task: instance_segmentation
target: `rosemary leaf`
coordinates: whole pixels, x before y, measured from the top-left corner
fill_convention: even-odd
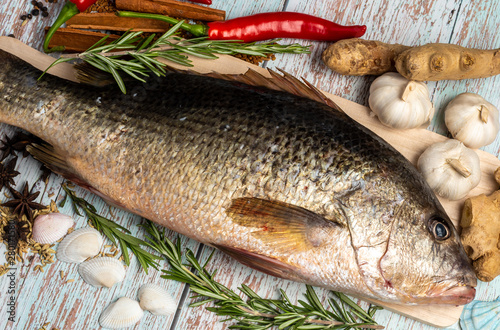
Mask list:
[[[104,65],[94,58],[89,58],[85,61],[89,64],[102,71],[109,72],[106,66]]]
[[[61,63],[66,62],[73,60],[72,58],[58,58],[60,59],[56,59],[50,66],[45,69],[37,80],[40,80],[45,74],[51,68],[56,65]]]
[[[163,75],[163,68],[161,68],[161,62],[159,62],[153,59],[138,53],[136,54],[131,54],[132,56],[145,66],[152,72],[156,74],[158,76]]]
[[[141,81],[142,82],[146,82],[146,80],[138,76],[134,73],[134,71],[135,70],[130,70],[126,68],[121,69],[126,73],[131,76],[137,80]],[[140,73],[141,74],[143,73],[141,72],[135,71],[136,72]]]
[[[163,52],[157,56],[160,57],[172,62],[175,63],[188,67],[193,67],[190,60],[185,56],[181,55],[176,52],[166,53],[168,52]]]
[[[126,89],[125,84],[122,78],[118,72],[114,67],[108,66],[108,70],[107,71],[111,73],[113,76],[123,94],[126,94]]]

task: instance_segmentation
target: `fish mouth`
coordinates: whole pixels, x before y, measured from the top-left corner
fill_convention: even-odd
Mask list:
[[[450,288],[442,287],[434,288],[428,295],[428,299],[432,301],[431,303],[439,304],[460,305],[464,305],[472,302],[475,296],[476,290],[473,286],[467,285],[462,285],[460,286],[455,286]]]

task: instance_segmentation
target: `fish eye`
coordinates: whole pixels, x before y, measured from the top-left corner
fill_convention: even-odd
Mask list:
[[[429,229],[430,231],[437,240],[444,240],[450,237],[451,231],[448,224],[446,223],[444,219],[438,216],[433,216],[429,221]]]

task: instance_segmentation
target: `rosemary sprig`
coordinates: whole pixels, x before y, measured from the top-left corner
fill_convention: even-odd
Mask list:
[[[62,208],[69,196],[75,211],[79,216],[83,216],[79,211],[79,209],[83,210],[94,227],[102,233],[116,245],[120,247],[124,261],[128,266],[130,263],[128,248],[136,256],[143,269],[148,273],[149,265],[157,269],[158,263],[154,261],[161,258],[148,252],[140,246],[148,246],[150,245],[146,242],[130,235],[130,231],[127,229],[111,220],[97,214],[95,207],[85,200],[83,198],[77,197],[74,191],[68,188],[67,184],[63,184],[62,187],[66,193],[66,196],[60,204]]]
[[[192,291],[197,294],[190,298],[198,299],[189,305],[193,307],[199,306],[209,303],[213,303],[214,307],[207,307],[208,310],[226,318],[221,322],[230,321],[236,322],[228,328],[235,329],[268,329],[274,325],[281,329],[348,329],[352,328],[383,329],[384,327],[377,324],[373,319],[374,312],[382,307],[371,306],[366,312],[347,296],[341,293],[334,292],[334,298],[329,299],[330,310],[326,309],[319,300],[312,286],[306,286],[305,301],[299,300],[299,305],[293,305],[284,291],[280,289],[281,299],[264,299],[258,295],[246,285],[242,285],[239,289],[246,297],[246,301],[232,290],[219,283],[214,278],[217,271],[210,272],[205,269],[213,253],[202,266],[190,249],[186,251],[187,264],[184,264],[179,239],[175,244],[166,237],[164,231],[159,231],[153,223],[149,222],[141,226],[145,228],[148,234],[149,246],[166,258],[171,266],[171,270],[163,270],[162,278],[170,279],[189,284]]]
[[[104,44],[107,38],[103,38],[83,53],[63,55],[51,64],[40,77],[50,68],[60,63],[80,59],[98,69],[110,73],[118,84],[122,92],[126,94],[126,88],[122,75],[124,74],[143,82],[150,72],[160,77],[164,75],[166,64],[157,60],[158,57],[188,67],[192,65],[187,55],[208,59],[217,59],[216,54],[224,54],[228,55],[241,54],[260,56],[265,56],[276,53],[310,53],[309,46],[303,46],[299,44],[283,45],[277,44],[273,41],[261,43],[242,43],[224,40],[208,40],[206,36],[190,39],[183,39],[175,35],[185,21],[180,21],[154,42],[154,34],[147,38],[141,38],[142,32],[127,32],[118,39],[106,45]]]

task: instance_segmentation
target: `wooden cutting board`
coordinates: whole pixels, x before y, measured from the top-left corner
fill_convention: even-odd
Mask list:
[[[389,128],[381,124],[376,117],[372,116],[369,108],[325,92],[323,93],[330,98],[344,110],[352,118],[376,133],[392,145],[415,165],[421,153],[431,144],[446,140],[446,137],[424,129],[398,130]],[[457,322],[464,306],[432,305],[415,306],[394,304],[369,300],[368,301],[380,305],[387,309],[436,327],[447,327]],[[168,64],[179,69],[196,71],[202,73],[218,72],[224,74],[244,74],[248,69],[252,69],[266,76],[270,76],[267,70],[230,56],[220,56],[219,60],[206,60],[191,57],[194,67],[187,68],[182,66]],[[54,58],[44,54],[24,44],[16,39],[7,37],[0,37],[0,48],[13,54],[32,64],[43,71],[53,62]],[[489,194],[496,190],[498,186],[494,180],[493,173],[500,165],[500,160],[494,156],[481,150],[477,150],[481,162],[482,178],[480,183],[468,196],[474,196],[482,193]],[[463,200],[451,201],[441,198],[440,200],[453,222],[458,226]],[[77,81],[71,64],[62,63],[48,71],[49,73],[72,81]]]

